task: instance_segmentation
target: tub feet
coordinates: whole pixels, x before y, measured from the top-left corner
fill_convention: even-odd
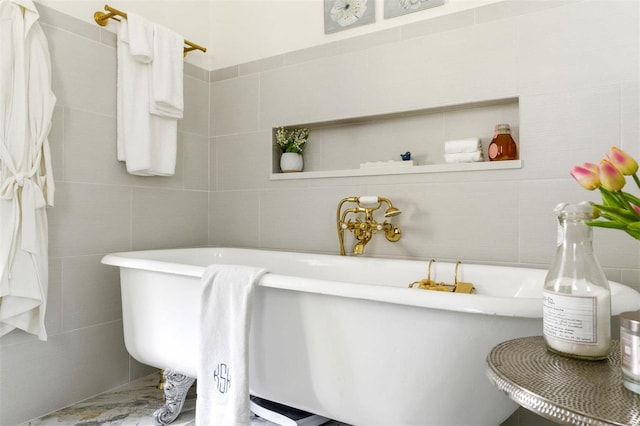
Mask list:
[[[187,394],[195,379],[180,373],[170,370],[164,370],[164,392],[166,401],[163,407],[155,411],[153,415],[155,425],[170,425],[179,415],[183,407]]]

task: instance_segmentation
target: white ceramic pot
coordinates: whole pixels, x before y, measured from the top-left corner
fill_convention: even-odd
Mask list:
[[[299,172],[303,170],[303,158],[302,154],[296,153],[286,152],[282,154],[280,161],[280,168],[283,173],[294,172]]]

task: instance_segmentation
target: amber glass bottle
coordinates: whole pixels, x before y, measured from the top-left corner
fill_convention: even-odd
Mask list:
[[[488,148],[488,156],[490,161],[511,160],[517,159],[517,145],[511,136],[510,125],[508,124],[499,124],[495,126],[495,131],[494,136]]]

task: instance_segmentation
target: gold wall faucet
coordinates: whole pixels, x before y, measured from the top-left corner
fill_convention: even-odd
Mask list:
[[[402,234],[400,229],[385,220],[383,223],[379,223],[374,219],[373,212],[379,209],[383,203],[388,204],[384,214],[385,219],[399,215],[401,211],[393,206],[389,199],[381,197],[369,196],[364,197],[348,197],[341,200],[338,205],[336,214],[337,228],[341,255],[346,255],[344,244],[344,232],[347,230],[353,233],[357,241],[352,250],[353,254],[360,255],[364,253],[364,248],[376,232],[383,231],[387,240],[391,242],[396,242],[401,239]],[[342,210],[344,203],[351,203],[356,206]],[[349,215],[356,216],[353,221]]]

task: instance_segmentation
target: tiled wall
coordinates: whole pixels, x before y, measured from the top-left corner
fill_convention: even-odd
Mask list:
[[[613,144],[640,158],[640,70],[639,3],[635,1],[561,1],[513,0],[425,21],[212,72],[211,99],[211,184],[209,244],[338,253],[334,211],[341,198],[353,195],[381,195],[389,198],[404,212],[393,220],[403,231],[402,239],[393,245],[378,234],[366,248],[367,255],[443,259],[547,268],[555,252],[556,221],[552,212],[556,203],[598,199],[598,194],[582,190],[568,174],[572,165],[598,161]],[[275,166],[271,160],[271,127],[388,113],[517,96],[519,113],[518,133],[523,169],[396,176],[344,177],[291,180],[268,180]],[[337,159],[335,164],[324,164],[326,148],[342,149],[344,155],[359,156],[352,151],[371,149],[375,154],[404,152],[408,142],[397,136],[423,134],[424,150],[411,149],[417,155],[439,152],[443,139],[476,135],[482,123],[477,114],[461,115],[454,120],[434,119],[432,127],[419,120],[388,136],[387,146],[381,146],[377,126],[371,124],[367,141],[365,125],[344,128],[344,136],[314,142],[312,133],[305,156],[311,170],[337,169],[358,163],[348,159]],[[640,290],[640,244],[625,234],[599,229],[594,230],[595,250],[609,278]],[[540,426],[551,423],[521,408],[503,425]],[[497,122],[489,114],[481,119],[489,129]],[[319,139],[327,132],[316,132]]]
[[[122,383],[149,370],[130,360],[123,345],[117,271],[98,262],[103,254],[117,250],[206,245],[221,245],[338,253],[334,219],[337,201],[349,195],[377,194],[391,198],[404,212],[393,220],[404,230],[401,242],[392,245],[379,235],[366,248],[367,255],[464,260],[474,262],[547,267],[555,242],[555,219],[550,211],[557,202],[598,198],[578,187],[567,174],[572,164],[598,160],[613,143],[640,158],[639,9],[637,1],[570,0],[534,1],[513,0],[209,73],[187,65],[185,118],[180,125],[179,161],[176,176],[169,178],[130,177],[115,159],[115,43],[112,33],[40,7],[52,55],[55,93],[58,97],[51,139],[57,188],[55,208],[49,209],[51,273],[47,321],[49,342],[41,342],[18,331],[0,339],[0,425],[12,425]],[[463,103],[505,97],[519,97],[519,138],[523,169],[397,176],[271,181],[271,127]],[[610,278],[640,289],[640,245],[625,235],[595,230],[596,251]],[[425,134],[464,134],[464,120],[454,127],[442,119],[435,128],[424,129]],[[403,141],[389,137],[390,152],[403,152]]]
[[[546,267],[554,254],[556,229],[553,207],[561,201],[598,200],[598,194],[582,190],[568,174],[572,166],[586,161],[597,162],[612,145],[618,145],[640,159],[639,104],[639,4],[635,1],[516,1],[499,3],[213,72],[211,90],[211,153],[210,244],[338,253],[334,211],[341,197],[366,194],[386,196],[405,212],[393,220],[404,230],[402,240],[394,245],[377,235],[365,250],[368,255],[447,259],[475,262]],[[394,176],[284,180],[271,180],[271,127],[451,105],[509,97],[519,97],[519,142],[523,169]],[[610,278],[640,289],[640,244],[624,234],[596,229],[595,249]],[[424,135],[424,152],[436,152],[448,137],[475,136],[482,117],[461,114],[456,120],[434,120],[430,127],[418,120],[397,131],[398,135]],[[385,146],[381,148],[376,125],[371,126],[372,145],[358,128],[358,149],[401,154],[408,142],[390,133]],[[316,168],[315,143],[341,150],[337,141],[314,141],[312,133],[305,160]],[[492,130],[496,119],[488,114],[483,125]],[[344,136],[344,156],[355,149]]]
[[[130,359],[123,344],[118,270],[99,263],[103,255],[112,251],[207,245],[209,81],[206,72],[186,64],[185,93],[185,118],[180,122],[177,171],[174,177],[137,177],[126,174],[124,165],[116,160],[115,145],[116,120],[115,115],[116,63],[115,40],[113,34],[99,27],[73,19],[38,4],[51,53],[53,72],[53,89],[58,99],[50,137],[56,186],[55,207],[48,209],[50,248],[50,280],[46,322],[49,340],[45,343],[17,330],[0,339],[0,425],[13,425],[124,383],[151,370]]]

